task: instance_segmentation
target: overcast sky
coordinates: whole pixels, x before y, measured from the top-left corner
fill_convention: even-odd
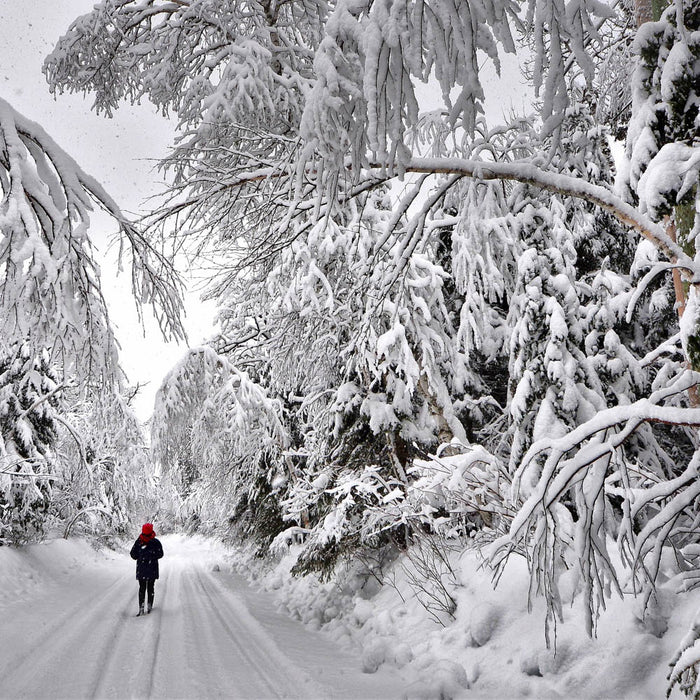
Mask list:
[[[172,140],[173,128],[148,105],[121,108],[111,120],[91,112],[91,100],[74,95],[51,96],[41,70],[43,60],[74,18],[91,10],[95,0],[0,0],[0,95],[27,117],[41,124],[60,146],[76,159],[83,169],[98,179],[125,211],[136,212],[141,208],[146,197],[160,191],[157,174],[153,170],[153,161],[165,155]],[[115,228],[107,217],[93,216],[93,238],[103,248],[101,257],[103,285],[121,348],[122,363],[132,384],[149,382],[135,404],[139,417],[145,420],[152,411],[154,395],[165,373],[184,353],[185,347],[163,341],[153,324],[147,324],[145,336],[137,321],[134,304],[129,293],[129,273],[117,277],[114,261],[105,250],[107,228],[111,233]],[[193,292],[188,300],[189,310],[187,325],[191,343],[196,345],[211,333],[213,309],[201,307],[196,301],[197,294]]]

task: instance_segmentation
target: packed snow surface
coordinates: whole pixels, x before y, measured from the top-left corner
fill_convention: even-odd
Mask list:
[[[275,563],[250,558],[245,550],[230,549],[204,537],[162,536],[164,551],[153,613],[138,619],[134,562],[128,558],[129,542],[116,551],[93,549],[85,540],[56,540],[19,549],[0,547],[0,698],[223,698],[232,699],[301,698],[315,700],[335,698],[429,700],[564,698],[571,700],[663,698],[666,692],[669,663],[692,622],[700,601],[700,592],[681,593],[679,582],[668,579],[646,612],[634,596],[612,597],[592,639],[586,635],[580,599],[569,602],[578,584],[564,575],[565,620],[558,625],[556,649],[546,647],[543,634],[543,601],[535,597],[531,614],[527,602],[528,576],[524,561],[513,560],[495,591],[475,552],[452,552],[454,618],[438,612],[443,624],[427,613],[407,574],[412,566],[404,554],[385,568],[385,586],[376,577],[363,575],[357,561],[334,580],[322,582],[315,577],[293,578],[289,574],[294,546]],[[674,688],[671,699],[684,697]]]
[[[386,667],[370,675],[363,673],[360,654],[341,648],[327,637],[278,611],[270,594],[252,591],[240,575],[225,572],[223,548],[204,538],[169,535],[161,538],[166,555],[161,561],[161,577],[156,586],[154,611],[138,619],[135,569],[126,545],[123,551],[96,551],[83,541],[56,540],[20,549],[0,548],[0,698],[300,698],[400,698],[404,684],[398,671]]]

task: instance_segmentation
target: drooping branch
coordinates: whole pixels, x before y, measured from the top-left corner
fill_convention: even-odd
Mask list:
[[[498,180],[519,182],[592,203],[612,214],[621,222],[649,240],[683,271],[687,280],[694,284],[700,283],[700,271],[691,257],[668,235],[663,226],[654,222],[642,212],[629,204],[606,188],[572,176],[545,170],[529,162],[493,162],[456,158],[428,158],[414,157],[404,164],[402,172],[415,174],[463,176],[483,180]],[[187,208],[201,203],[202,197],[217,196],[262,180],[293,176],[293,166],[282,167],[263,167],[241,172],[228,182],[218,184],[208,192],[172,205],[160,214],[156,223]],[[377,171],[372,179],[374,185],[396,178],[394,166],[386,163],[372,162],[368,168]],[[316,168],[310,167],[304,171],[305,178],[318,174]],[[308,209],[311,205],[307,200],[303,209]],[[348,171],[353,167],[348,163]]]
[[[51,398],[51,397],[64,390],[69,385],[65,382],[58,385],[50,391],[42,396],[26,409],[19,414],[18,419],[24,419],[28,414],[32,412],[40,405]]]
[[[4,325],[5,332],[12,334],[21,325],[25,334],[28,319],[35,319],[37,327],[51,330],[49,339],[33,338],[40,345],[58,346],[59,342],[73,355],[93,355],[97,347],[112,351],[115,346],[100,283],[100,275],[89,235],[90,215],[96,206],[104,210],[119,227],[124,250],[131,254],[132,283],[138,310],[143,303],[151,303],[163,333],[183,339],[181,283],[171,263],[125,217],[117,204],[97,181],[86,173],[49,135],[41,126],[16,111],[9,103],[0,98],[0,172],[2,201],[0,207],[4,225],[0,239],[3,243],[0,255],[7,263],[0,277],[6,319],[11,318],[12,308],[17,309],[24,322]],[[83,301],[82,318],[76,322],[74,308],[66,309],[64,301],[76,297]],[[35,265],[22,266],[13,250],[22,252],[24,258],[34,257]],[[92,360],[80,361],[82,367],[92,367]],[[41,266],[47,266],[48,272],[41,278]],[[105,359],[100,364],[111,364]]]
[[[590,202],[611,213],[624,224],[632,228],[652,242],[680,267],[691,273],[691,282],[696,283],[700,282],[700,275],[694,262],[668,235],[662,226],[655,223],[641,212],[605,188],[581,179],[554,172],[549,172],[527,162],[494,163],[456,158],[411,158],[405,167],[405,172],[461,175],[483,180],[509,180],[528,184],[561,194]],[[370,167],[386,170],[388,166],[377,163]]]
[[[98,512],[108,516],[111,520],[115,520],[115,514],[111,512],[102,506],[96,505],[92,505],[78,511],[66,526],[63,535],[64,539],[68,539],[73,527],[79,518],[92,512]]]
[[[688,387],[698,383],[700,375],[694,372],[687,372],[671,386],[653,393],[650,397],[622,406],[618,406],[598,412],[595,416],[560,438],[544,438],[533,443],[523,459],[513,480],[513,493],[519,493],[527,471],[545,454],[547,455],[536,484],[513,522],[509,533],[496,544],[494,554],[513,545],[526,535],[529,527],[540,513],[550,511],[568,489],[583,478],[592,464],[609,454],[613,453],[644,423],[661,423],[695,427],[700,426],[700,409],[659,405],[673,395],[687,391]],[[666,497],[670,495],[659,492],[658,496]],[[616,431],[610,436],[611,429]]]

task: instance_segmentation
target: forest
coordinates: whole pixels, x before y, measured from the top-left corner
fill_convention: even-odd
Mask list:
[[[565,613],[559,580],[571,576],[591,636],[611,597],[634,594],[649,607],[670,567],[688,592],[700,581],[700,288],[700,192],[700,5],[692,0],[102,0],[66,28],[43,63],[48,91],[84,93],[107,119],[123,104],[148,100],[178,126],[176,142],[159,166],[170,186],[145,217],[134,220],[47,132],[0,99],[0,544],[17,545],[39,540],[51,529],[125,534],[138,510],[179,528],[245,543],[263,561],[294,545],[294,575],[329,579],[347,562],[419,557],[417,583],[448,616],[456,603],[438,571],[446,551],[477,549],[496,584],[513,557],[526,561],[532,595],[546,601],[543,629],[548,641]],[[97,207],[112,216],[137,303],[153,311],[165,336],[184,340],[182,286],[174,260],[183,258],[207,275],[206,298],[217,302],[219,330],[205,345],[189,348],[161,383],[149,427],[141,425],[132,411],[91,239],[90,216]],[[514,57],[534,96],[530,111],[487,124],[484,75]],[[700,623],[688,621],[690,631],[673,659],[668,687],[700,698]],[[425,105],[426,85],[436,102]]]

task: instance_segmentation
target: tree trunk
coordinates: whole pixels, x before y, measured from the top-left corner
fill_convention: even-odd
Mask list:
[[[638,28],[645,23],[654,20],[654,13],[652,4],[652,0],[635,0],[634,4],[636,25]]]
[[[462,442],[466,442],[466,437],[463,430],[458,436],[445,415],[444,409],[431,389],[426,373],[422,373],[417,385],[417,389],[423,396],[428,405],[429,409],[437,424],[438,430],[438,441],[439,445],[450,444],[455,436]],[[443,452],[444,455],[456,454],[459,451],[454,447],[446,447]]]
[[[386,436],[391,458],[395,469],[396,475],[406,488],[408,482],[406,470],[409,460],[409,453],[408,446],[405,441],[400,435],[398,430],[387,430]]]
[[[676,302],[676,308],[680,320],[685,310],[687,300],[687,296],[680,270],[675,267],[672,272],[672,276]],[[664,221],[666,232],[673,241],[677,243],[677,233],[675,221],[673,217],[666,217]]]

